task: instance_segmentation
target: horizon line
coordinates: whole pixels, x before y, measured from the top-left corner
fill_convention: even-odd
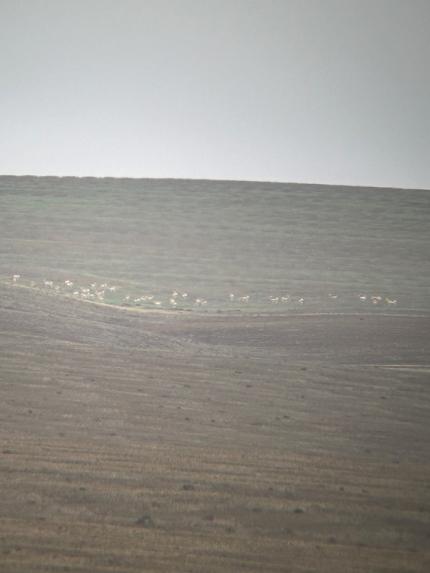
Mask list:
[[[0,177],[22,177],[68,179],[110,179],[119,180],[123,179],[132,180],[178,181],[193,181],[229,183],[258,183],[280,185],[296,185],[313,186],[336,187],[346,187],[366,189],[383,189],[419,191],[430,191],[430,188],[420,187],[395,187],[387,185],[374,185],[362,184],[340,183],[325,183],[315,182],[270,180],[258,179],[233,179],[197,177],[173,177],[129,176],[95,175],[68,175],[49,174],[37,175],[29,173],[24,174],[0,173]]]

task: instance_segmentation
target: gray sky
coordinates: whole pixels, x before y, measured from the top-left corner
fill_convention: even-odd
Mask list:
[[[0,0],[0,173],[238,179],[380,185],[430,188],[430,0]]]

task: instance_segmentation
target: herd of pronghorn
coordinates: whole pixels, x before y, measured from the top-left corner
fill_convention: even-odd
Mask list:
[[[152,306],[159,307],[166,306],[172,308],[183,306],[205,307],[208,303],[207,299],[199,297],[195,298],[190,296],[187,292],[172,291],[167,300],[162,300],[152,294],[147,294],[136,297],[129,294],[120,294],[123,288],[118,286],[94,282],[85,287],[75,285],[73,281],[67,279],[59,283],[45,279],[39,284],[35,281],[30,281],[28,285],[33,288],[44,288],[59,294],[66,294],[79,299],[103,303],[114,304],[113,298],[116,304],[120,304],[124,306]],[[285,294],[278,296],[269,296],[264,299],[272,304],[283,304],[292,303],[304,305],[306,301],[305,297]],[[363,303],[367,302],[376,305],[380,304],[397,305],[397,299],[377,295],[357,294],[357,299]],[[249,304],[252,299],[251,295],[241,295],[230,293],[227,300],[233,303],[244,305]],[[12,283],[18,284],[21,280],[21,274],[13,274]],[[342,297],[336,294],[328,293],[328,299],[335,300]]]

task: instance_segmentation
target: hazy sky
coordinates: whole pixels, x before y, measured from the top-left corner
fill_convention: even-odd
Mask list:
[[[0,0],[0,173],[10,173],[212,178],[317,182],[430,188],[430,0]]]

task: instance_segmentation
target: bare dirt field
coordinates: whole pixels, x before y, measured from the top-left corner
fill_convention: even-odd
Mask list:
[[[29,290],[0,285],[0,572],[5,573],[60,572],[182,573],[239,572],[424,572],[430,570],[430,317],[425,315],[356,315],[246,316],[140,313],[50,296]]]

